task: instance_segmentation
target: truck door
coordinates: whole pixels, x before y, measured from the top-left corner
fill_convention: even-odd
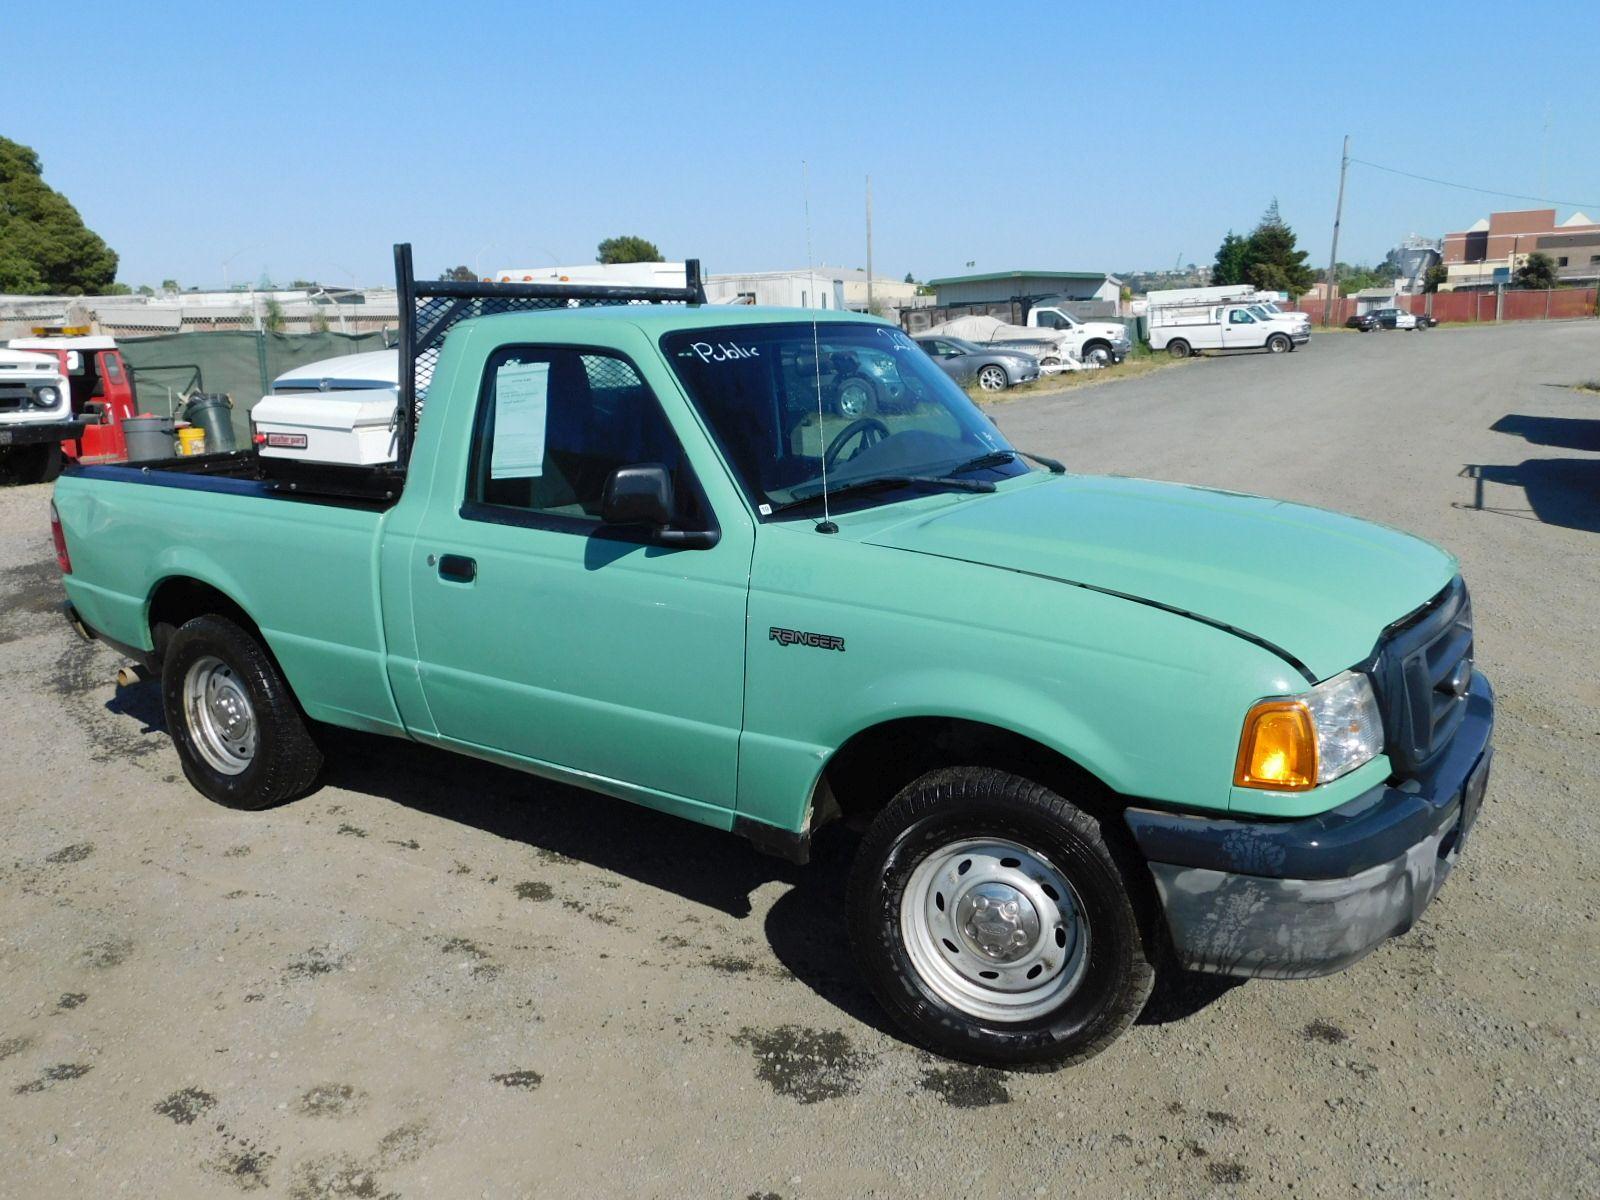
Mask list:
[[[1259,348],[1263,343],[1261,328],[1255,317],[1245,308],[1228,308],[1221,328],[1223,349]]]
[[[526,345],[497,348],[486,361],[464,485],[441,462],[410,562],[412,605],[422,691],[438,734],[445,739],[732,810],[734,806],[744,679],[744,630],[752,534],[742,519],[709,549],[648,545],[644,532],[603,528],[600,518],[605,480],[620,466],[663,463],[673,479],[677,513],[671,528],[712,529],[717,519],[655,394],[626,357],[602,350]]]

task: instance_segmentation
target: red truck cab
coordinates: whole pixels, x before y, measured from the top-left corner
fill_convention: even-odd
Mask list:
[[[127,453],[123,421],[136,414],[135,397],[130,374],[113,337],[71,328],[34,330],[37,336],[10,339],[8,348],[54,356],[69,386],[73,419],[84,423],[82,429],[60,441],[61,454],[68,460],[86,463],[114,463],[126,461]]]

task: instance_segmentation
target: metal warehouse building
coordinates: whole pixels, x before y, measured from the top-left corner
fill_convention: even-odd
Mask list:
[[[1033,303],[1048,297],[1057,297],[1078,301],[1107,301],[1114,303],[1120,298],[1121,280],[1103,272],[1017,271],[948,277],[929,281],[939,306],[992,304],[1016,301],[1022,303],[1025,310]]]

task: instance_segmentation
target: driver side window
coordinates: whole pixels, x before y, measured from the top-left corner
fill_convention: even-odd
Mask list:
[[[577,531],[600,524],[604,486],[612,472],[624,466],[655,462],[666,466],[673,480],[679,521],[693,527],[700,519],[699,492],[683,459],[681,448],[653,394],[627,360],[604,352],[555,347],[512,347],[499,350],[486,365],[466,498],[468,504],[540,514]]]

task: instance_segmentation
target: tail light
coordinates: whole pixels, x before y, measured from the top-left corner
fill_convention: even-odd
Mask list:
[[[70,575],[72,571],[72,565],[58,511],[53,500],[50,505],[51,527],[52,537],[58,566],[64,575]]]

